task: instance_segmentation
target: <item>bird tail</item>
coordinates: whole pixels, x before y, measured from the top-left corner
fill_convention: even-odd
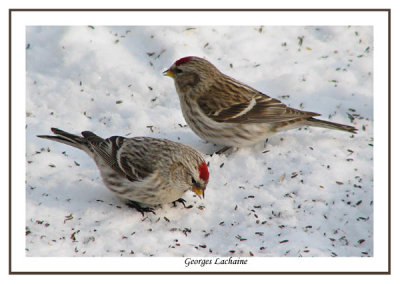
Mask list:
[[[37,135],[37,137],[47,139],[65,144],[69,145],[76,148],[83,150],[88,153],[88,142],[86,138],[75,135],[56,128],[51,128],[51,131],[57,136],[43,135]]]
[[[336,123],[323,120],[316,119],[314,118],[309,118],[305,120],[305,124],[310,126],[319,127],[337,130],[346,131],[352,133],[357,133],[357,131],[359,130],[352,126]]]

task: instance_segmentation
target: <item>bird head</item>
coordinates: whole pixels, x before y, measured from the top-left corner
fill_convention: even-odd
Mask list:
[[[197,168],[197,172],[192,175],[191,186],[192,184],[192,190],[195,194],[201,198],[204,198],[204,194],[206,187],[208,183],[209,175],[207,164],[203,161]]]
[[[170,68],[163,72],[164,76],[168,76],[173,78],[178,92],[185,92],[189,88],[195,88],[202,87],[214,78],[214,75],[218,75],[220,73],[216,67],[206,60],[198,57],[192,56],[187,56],[189,57],[184,57],[174,62]]]

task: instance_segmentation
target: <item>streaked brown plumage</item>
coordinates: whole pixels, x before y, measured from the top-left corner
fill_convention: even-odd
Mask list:
[[[145,137],[126,138],[119,136],[114,136],[107,139],[102,138],[89,131],[82,132],[82,137],[54,128],[50,129],[56,136],[41,135],[37,137],[48,139],[75,147],[84,151],[94,160],[100,171],[104,184],[119,197],[146,205],[154,205],[168,203],[178,200],[186,191],[191,190],[200,197],[204,196],[209,177],[207,165],[199,152],[189,146],[164,139]]]
[[[220,72],[216,67],[206,60],[198,57],[190,56],[177,60],[164,74],[173,78],[180,101],[182,112],[187,123],[196,134],[206,140],[221,145],[238,147],[252,145],[269,137],[278,132],[303,126],[314,126],[356,133],[357,129],[352,126],[316,119],[320,114],[313,112],[304,111],[288,107],[280,101],[270,97]]]

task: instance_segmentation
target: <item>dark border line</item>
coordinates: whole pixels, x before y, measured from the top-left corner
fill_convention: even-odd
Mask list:
[[[139,12],[317,12],[380,12],[390,12],[390,9],[339,9],[281,9],[217,9],[209,9],[205,8],[201,9],[192,9],[188,8],[174,9],[154,9],[150,8],[136,9],[73,9],[69,8],[65,9],[34,9],[19,8],[15,9],[9,9],[10,11],[27,12],[33,11],[36,12],[72,12],[70,11],[79,12],[130,12],[134,11]]]

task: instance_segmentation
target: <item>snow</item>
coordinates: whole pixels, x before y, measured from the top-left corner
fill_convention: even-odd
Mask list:
[[[373,217],[373,32],[370,26],[265,26],[261,27],[245,26],[192,27],[174,26],[90,26],[60,27],[30,26],[26,31],[26,256],[159,256],[199,257],[334,256],[374,256]],[[359,130],[357,135],[327,129],[305,128],[279,133],[263,143],[225,155],[209,155],[221,147],[204,142],[192,132],[183,119],[173,81],[161,74],[176,60],[189,54],[206,58],[223,72],[293,107],[321,113],[323,119],[356,126]],[[165,138],[190,145],[202,152],[209,165],[210,179],[203,201],[189,192],[183,197],[192,208],[169,204],[156,208],[156,215],[149,213],[141,214],[128,207],[103,185],[94,162],[83,152],[68,146],[36,138],[40,134],[49,134],[52,126],[75,134],[88,129],[103,137],[118,135],[130,137],[145,136]]]

